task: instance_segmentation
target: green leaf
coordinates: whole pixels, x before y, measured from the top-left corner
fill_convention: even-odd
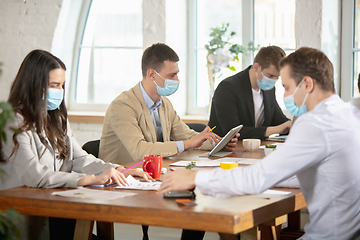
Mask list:
[[[1,133],[1,134],[2,139],[5,143],[7,139],[6,138],[6,134],[3,130]]]
[[[21,129],[13,128],[11,127],[9,128],[13,131],[14,135],[15,133],[16,135],[21,133],[23,131]]]
[[[188,164],[185,168],[190,170],[194,167],[196,166],[196,162],[192,161],[192,162]]]
[[[236,70],[234,66],[230,66],[229,69],[233,71],[237,71]]]
[[[13,110],[12,105],[10,103],[6,102],[0,102],[0,108],[4,110],[2,111],[10,111],[12,112]]]

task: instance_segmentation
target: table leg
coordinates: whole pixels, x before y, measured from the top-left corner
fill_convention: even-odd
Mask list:
[[[300,230],[301,228],[301,215],[300,210],[288,214],[288,227],[286,228],[293,230]]]
[[[260,240],[261,238],[260,239],[260,234],[259,227],[257,226],[255,227],[254,227],[245,231],[240,233],[240,239],[243,240]]]
[[[237,234],[233,234],[219,233],[219,235],[221,238],[221,240],[238,240]]]
[[[74,240],[91,240],[92,236],[92,232],[94,223],[94,221],[86,220],[77,220],[76,223],[74,235]]]
[[[97,221],[96,223],[97,229],[97,236],[104,240],[114,240],[114,224],[111,222],[101,222]]]

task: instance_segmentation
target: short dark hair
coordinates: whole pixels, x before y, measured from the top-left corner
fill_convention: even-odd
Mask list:
[[[254,63],[258,63],[261,67],[263,69],[267,68],[271,65],[274,65],[279,71],[279,64],[280,60],[286,56],[286,55],[285,51],[281,48],[277,46],[268,46],[266,47],[262,47],[257,54],[254,59]]]
[[[163,66],[164,62],[165,61],[178,62],[179,58],[175,51],[171,48],[165,44],[161,43],[156,43],[147,48],[144,52],[142,58],[142,71],[143,77],[145,77],[149,68],[151,68],[159,72]]]
[[[285,58],[281,60],[280,65],[281,69],[288,64],[290,67],[290,75],[295,81],[298,86],[299,82],[306,76],[312,77],[316,81],[320,88],[326,91],[330,91],[335,92],[334,83],[334,73],[333,66],[331,62],[328,58],[322,51],[312,48],[306,47],[302,47],[295,51]]]

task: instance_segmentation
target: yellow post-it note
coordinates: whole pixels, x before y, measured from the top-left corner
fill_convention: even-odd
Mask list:
[[[225,169],[230,169],[238,167],[238,162],[220,162],[220,168]]]

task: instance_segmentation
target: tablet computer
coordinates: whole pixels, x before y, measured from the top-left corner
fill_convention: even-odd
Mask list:
[[[240,131],[243,126],[244,125],[239,125],[239,126],[232,128],[218,143],[209,153],[206,153],[199,156],[204,157],[223,157],[232,153],[233,152],[224,152],[226,151],[220,152],[233,137]]]

